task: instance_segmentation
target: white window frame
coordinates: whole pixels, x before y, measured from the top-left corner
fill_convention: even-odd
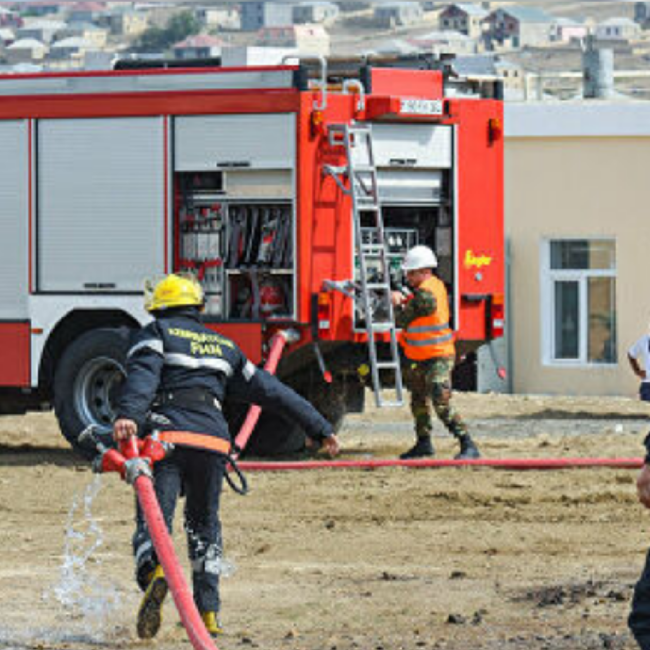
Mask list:
[[[606,362],[588,361],[588,325],[588,278],[605,277],[617,279],[617,266],[612,269],[558,270],[551,269],[551,243],[561,241],[584,241],[595,242],[600,241],[613,242],[616,249],[616,238],[600,236],[557,236],[543,239],[541,243],[540,264],[541,275],[540,286],[542,332],[541,341],[542,364],[546,366],[580,368],[611,368],[617,366],[617,360]],[[555,344],[555,314],[554,285],[555,281],[576,281],[578,285],[579,312],[578,316],[579,346],[578,359],[558,359],[554,358]]]

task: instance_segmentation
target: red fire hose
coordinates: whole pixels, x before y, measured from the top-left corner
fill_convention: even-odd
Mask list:
[[[291,330],[281,330],[272,337],[270,344],[270,351],[265,364],[264,369],[271,374],[275,373],[278,364],[285,345],[295,339],[296,333]],[[247,444],[260,415],[261,409],[258,405],[253,405],[249,409],[245,420],[239,432],[235,438],[235,447],[239,451],[232,454],[236,458],[243,451]]]
[[[154,490],[151,468],[154,462],[163,459],[165,450],[159,441],[150,438],[140,441],[132,437],[120,443],[120,450],[106,447],[94,437],[93,427],[89,427],[80,437],[80,442],[84,438],[91,439],[100,453],[93,465],[94,472],[118,472],[136,491],[157,556],[162,566],[182,623],[195,650],[218,650],[206,629],[185,579]]]
[[[152,540],[158,558],[163,568],[165,577],[167,581],[182,622],[192,645],[195,650],[217,650],[216,646],[206,629],[194,601],[192,593],[188,586],[182,571],[170,536],[168,532],[153,486],[151,478],[141,474],[135,481],[134,485]]]
[[[478,467],[487,467],[511,470],[543,470],[600,467],[627,469],[637,469],[642,467],[644,460],[640,458],[559,458],[532,459],[528,458],[516,459],[488,459],[466,460],[440,459],[421,459],[403,460],[397,459],[318,461],[308,461],[282,462],[266,461],[262,462],[252,461],[238,463],[241,470],[252,471],[275,471],[321,469],[327,468],[340,469],[374,469],[388,467],[426,468],[463,467],[469,466]]]
[[[422,459],[404,460],[398,459],[354,460],[296,461],[290,462],[256,461],[238,462],[239,469],[247,471],[269,471],[308,470],[329,468],[338,469],[373,469],[386,467],[435,468],[469,466],[488,467],[515,470],[537,470],[566,469],[582,467],[602,467],[632,469],[640,468],[643,464],[643,458],[548,458],[546,459],[488,459],[466,460],[440,459]],[[273,375],[286,343],[294,341],[296,334],[291,330],[278,331],[271,340],[270,350],[264,369]],[[245,447],[259,418],[261,410],[259,406],[250,406],[246,419],[235,439],[235,445],[241,452]],[[497,365],[494,351],[490,345],[490,350]]]

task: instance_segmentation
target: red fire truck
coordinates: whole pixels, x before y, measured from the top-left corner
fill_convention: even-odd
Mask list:
[[[109,429],[114,396],[121,383],[130,330],[147,321],[142,305],[143,280],[173,271],[193,271],[202,280],[207,298],[206,321],[236,341],[254,363],[263,362],[271,335],[291,327],[297,338],[286,350],[277,373],[339,425],[345,412],[362,410],[364,389],[370,383],[378,396],[387,385],[401,389],[388,287],[400,282],[399,263],[406,249],[419,243],[431,246],[439,258],[439,274],[448,285],[459,351],[463,355],[502,333],[504,277],[502,104],[497,83],[479,85],[454,78],[439,60],[409,60],[355,62],[296,61],[275,67],[122,69],[105,72],[3,76],[0,84],[0,413],[19,413],[53,404],[63,433],[74,446],[79,432],[91,422]],[[258,450],[287,449],[295,438],[291,423],[266,418],[266,436],[258,436]]]

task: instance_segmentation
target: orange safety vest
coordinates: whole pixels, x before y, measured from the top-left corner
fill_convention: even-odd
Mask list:
[[[447,291],[441,280],[434,276],[421,283],[418,289],[427,291],[433,294],[437,306],[435,312],[430,315],[414,319],[402,332],[400,338],[400,342],[407,358],[420,361],[432,358],[455,357],[454,335],[449,325],[449,311]]]

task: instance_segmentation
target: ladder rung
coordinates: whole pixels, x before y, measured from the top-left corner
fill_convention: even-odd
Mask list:
[[[371,325],[373,332],[377,333],[390,332],[394,327],[393,323],[374,323]]]
[[[404,401],[403,400],[395,401],[390,401],[384,400],[380,398],[378,401],[380,407],[400,407],[404,405]]]
[[[350,165],[350,171],[353,173],[376,173],[376,167],[369,165]]]
[[[392,369],[399,367],[399,363],[395,362],[377,362],[376,366],[378,370],[379,369],[387,369],[394,368]]]
[[[376,290],[383,290],[390,291],[391,289],[390,285],[387,283],[366,283],[366,287],[367,289]]]

